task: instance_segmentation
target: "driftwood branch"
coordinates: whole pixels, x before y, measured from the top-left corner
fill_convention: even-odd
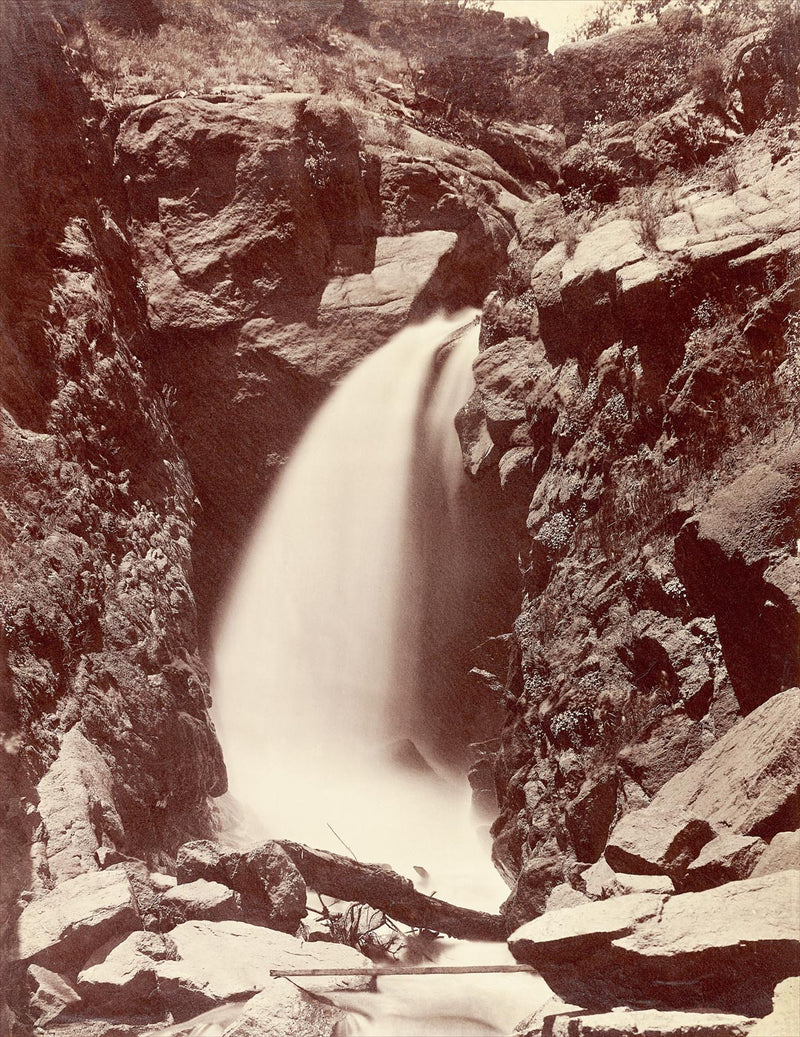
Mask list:
[[[317,850],[291,841],[280,841],[280,844],[293,861],[309,887],[318,893],[353,902],[364,903],[383,912],[396,921],[412,927],[425,929],[464,939],[503,941],[507,936],[503,917],[457,906],[418,891],[410,880],[384,865],[363,863],[328,851]]]

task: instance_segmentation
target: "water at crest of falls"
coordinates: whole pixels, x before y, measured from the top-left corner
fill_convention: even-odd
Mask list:
[[[474,323],[457,336],[472,314],[453,319],[438,318],[405,330],[349,373],[317,414],[286,467],[252,541],[218,639],[215,656],[215,716],[228,767],[231,792],[249,818],[252,836],[289,838],[345,854],[344,842],[361,861],[385,862],[416,879],[415,864],[432,876],[427,891],[468,906],[496,910],[507,893],[476,833],[467,784],[426,767],[425,726],[425,707],[414,681],[422,614],[418,601],[431,574],[420,573],[417,539],[445,524],[458,532],[457,491],[464,476],[454,417],[473,389],[471,365],[477,350],[478,327]],[[423,988],[395,989],[390,984],[378,1015],[389,1028],[395,990],[402,1034],[411,1033],[408,1008]],[[460,1030],[440,1030],[428,1018],[417,1032],[498,1033],[460,1021]],[[344,1032],[383,1033],[383,1029],[359,1029],[358,1009]],[[510,960],[503,945],[487,950],[493,962]],[[433,579],[446,578],[448,558],[437,559]],[[420,469],[437,492],[420,496]],[[462,976],[458,988],[463,1002],[465,986]]]

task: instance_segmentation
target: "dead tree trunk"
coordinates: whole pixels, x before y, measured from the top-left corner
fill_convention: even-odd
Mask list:
[[[280,844],[293,861],[307,884],[316,892],[343,900],[365,904],[382,911],[397,922],[416,928],[422,928],[462,939],[504,941],[507,935],[503,917],[457,906],[417,891],[410,880],[384,865],[368,864],[327,851],[318,850],[290,841],[280,840]]]

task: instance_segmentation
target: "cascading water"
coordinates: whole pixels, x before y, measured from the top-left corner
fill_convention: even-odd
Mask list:
[[[442,366],[436,361],[465,320],[437,320],[403,332],[349,374],[312,422],[281,479],[249,553],[218,642],[216,656],[216,716],[229,770],[231,792],[268,833],[342,851],[337,835],[362,859],[387,860],[408,871],[415,863],[437,874],[441,893],[447,872],[471,873],[473,864],[483,873],[495,906],[504,889],[476,842],[468,816],[466,786],[456,789],[429,770],[413,750],[425,725],[420,704],[412,698],[407,672],[414,669],[419,619],[412,585],[421,578],[412,556],[414,466],[422,449],[443,487],[443,509],[454,494],[462,462],[452,417],[469,392],[471,360],[477,350],[477,326],[462,334]],[[447,517],[439,512],[427,520],[439,526]]]
[[[343,842],[360,860],[385,861],[415,878],[414,865],[433,875],[437,894],[458,903],[495,911],[507,892],[473,829],[466,781],[437,766],[435,740],[426,738],[427,708],[420,658],[426,612],[441,610],[443,593],[459,593],[464,559],[457,556],[461,520],[457,498],[464,477],[453,417],[472,389],[471,362],[477,350],[478,326],[463,314],[460,319],[438,318],[404,331],[350,373],[315,417],[282,476],[249,551],[216,646],[215,715],[228,767],[231,792],[263,837],[285,837],[341,852]],[[458,718],[451,714],[451,729],[457,737]]]

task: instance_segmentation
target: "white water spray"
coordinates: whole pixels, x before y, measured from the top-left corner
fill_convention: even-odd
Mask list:
[[[409,874],[417,864],[435,876],[438,895],[494,910],[507,892],[478,842],[469,815],[466,781],[456,788],[423,765],[415,769],[397,755],[397,739],[414,738],[424,719],[403,681],[397,660],[415,655],[414,575],[408,552],[414,472],[421,451],[433,456],[448,504],[463,476],[453,417],[471,389],[471,361],[477,349],[477,325],[461,334],[443,366],[439,352],[466,321],[437,319],[406,330],[349,374],[316,416],[284,472],[247,557],[216,648],[215,714],[229,771],[231,792],[260,823],[263,836],[291,838],[341,852],[344,841],[361,860],[387,861]]]

